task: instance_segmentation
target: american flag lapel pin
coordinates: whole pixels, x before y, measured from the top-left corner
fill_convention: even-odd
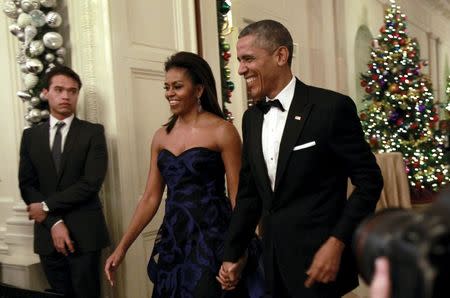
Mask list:
[[[299,121],[303,118],[301,116],[295,116],[294,119]]]

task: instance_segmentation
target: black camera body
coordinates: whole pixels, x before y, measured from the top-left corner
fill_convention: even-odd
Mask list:
[[[358,264],[361,277],[369,284],[373,276],[375,259],[380,256],[385,256],[389,259],[390,267],[390,275],[392,286],[391,292],[393,298],[423,298],[450,297],[450,192],[447,192],[428,208],[422,212],[415,212],[411,210],[399,209],[385,209],[365,219],[356,230],[353,245]]]

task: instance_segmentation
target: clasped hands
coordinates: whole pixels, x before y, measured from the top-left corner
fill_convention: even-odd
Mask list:
[[[69,235],[69,232],[64,222],[60,222],[51,227],[51,234],[54,246],[57,251],[63,255],[67,256],[69,252],[73,253],[75,251],[73,243]],[[30,220],[34,220],[39,223],[41,223],[45,220],[47,216],[47,212],[44,211],[41,203],[32,203],[27,206],[28,217]]]
[[[221,284],[222,289],[229,291],[235,289],[240,280],[242,272],[247,262],[248,255],[247,256],[247,251],[244,256],[240,258],[237,262],[223,262],[219,272],[218,276],[216,276],[217,281]]]

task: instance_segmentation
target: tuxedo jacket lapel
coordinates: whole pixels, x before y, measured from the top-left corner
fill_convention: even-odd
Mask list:
[[[49,169],[52,169],[55,176],[56,176],[56,167],[55,167],[50,147],[50,143],[49,142],[50,138],[49,134],[50,126],[49,121],[46,122],[39,126],[38,146],[38,150],[42,153],[40,155],[44,160],[43,164],[45,164],[50,165]]]
[[[67,135],[65,142],[63,151],[61,157],[60,170],[58,174],[58,183],[64,171],[66,162],[67,161],[67,157],[73,149],[76,143],[77,138],[80,130],[79,121],[76,117],[75,117],[72,122]]]
[[[291,154],[296,143],[302,131],[307,120],[313,105],[309,102],[308,87],[297,79],[296,82],[296,86],[294,96],[289,110],[280,145],[279,152],[276,175],[275,190],[276,190],[285,171]]]

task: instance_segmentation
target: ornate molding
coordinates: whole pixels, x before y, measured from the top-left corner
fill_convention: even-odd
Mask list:
[[[441,14],[445,17],[450,20],[450,0],[424,0],[432,9]]]
[[[79,73],[83,82],[82,95],[83,93],[83,101],[79,104],[82,108],[84,119],[95,123],[99,122],[99,105],[96,85],[99,83],[97,79],[96,70],[96,65],[95,52],[97,48],[94,31],[96,27],[95,21],[97,17],[97,9],[96,4],[92,1],[81,0],[72,5],[68,0],[69,13],[72,17],[69,19],[73,20],[70,27],[72,39],[72,65]]]

